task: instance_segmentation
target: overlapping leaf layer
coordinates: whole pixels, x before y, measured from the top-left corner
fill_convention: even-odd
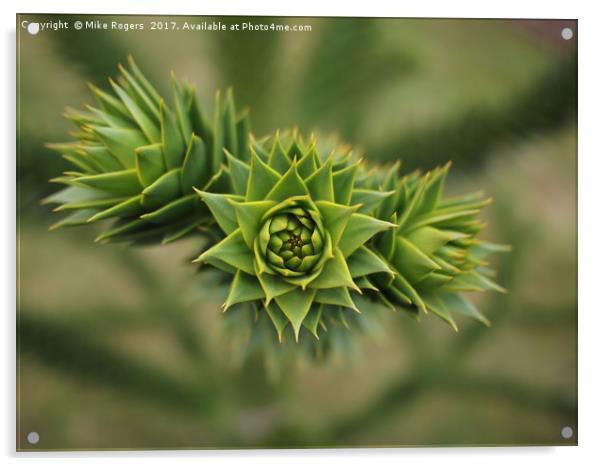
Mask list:
[[[193,186],[211,192],[227,192],[231,190],[229,178],[223,167],[224,149],[244,160],[248,157],[247,146],[249,123],[247,112],[237,114],[231,92],[223,99],[216,95],[214,116],[210,121],[201,107],[193,87],[179,81],[172,75],[172,107],[164,101],[130,57],[127,68],[121,66],[118,81],[109,80],[113,92],[106,92],[92,85],[91,89],[98,102],[98,107],[88,106],[87,111],[67,111],[66,116],[77,125],[74,142],[49,144],[76,168],[53,180],[68,186],[45,200],[49,203],[61,204],[56,210],[69,213],[55,227],[82,224],[107,219],[116,220],[98,237],[100,241],[170,242],[212,222],[211,216],[193,191]]]
[[[475,237],[486,226],[478,217],[482,208],[492,202],[478,193],[446,199],[442,196],[446,177],[450,167],[449,163],[423,175],[416,173],[400,178],[398,164],[385,171],[364,178],[366,186],[394,193],[372,212],[377,218],[386,219],[397,225],[396,229],[379,235],[371,246],[387,262],[394,275],[381,275],[370,279],[379,290],[374,296],[392,310],[400,306],[416,314],[431,311],[457,330],[454,314],[462,314],[489,325],[489,321],[479,311],[462,293],[475,291],[490,290],[506,292],[492,280],[496,273],[488,267],[487,258],[491,253],[507,251],[509,247],[479,240]]]
[[[240,328],[249,328],[248,341],[267,341],[265,324],[281,343],[299,341],[315,353],[339,344],[349,332],[343,329],[367,327],[377,301],[394,310],[402,308],[414,316],[431,311],[456,329],[455,314],[461,314],[488,324],[488,320],[464,296],[465,292],[486,290],[505,291],[493,281],[494,274],[485,259],[491,254],[508,248],[476,239],[484,225],[478,218],[481,209],[490,202],[478,193],[447,199],[442,196],[449,165],[428,172],[401,176],[399,164],[388,168],[366,167],[347,147],[318,141],[314,136],[306,140],[293,130],[257,140],[251,134],[247,113],[237,114],[231,92],[223,99],[217,94],[212,122],[202,111],[193,88],[172,78],[172,107],[168,106],[130,58],[110,93],[91,86],[100,106],[81,112],[68,111],[67,115],[76,125],[75,142],[50,145],[76,167],[55,180],[67,186],[45,201],[61,204],[56,210],[69,213],[56,227],[111,219],[108,227],[98,236],[100,241],[169,242],[191,233],[208,233],[208,247],[195,261],[215,268],[228,277],[229,289],[223,308]]]

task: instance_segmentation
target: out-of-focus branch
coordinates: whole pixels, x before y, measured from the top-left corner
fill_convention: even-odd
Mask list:
[[[20,310],[18,318],[18,354],[31,353],[48,365],[82,379],[124,391],[136,396],[147,398],[175,409],[195,415],[203,414],[207,416],[216,413],[220,394],[207,386],[195,376],[188,380],[181,380],[152,366],[117,353],[99,342],[69,326],[47,319],[33,318],[36,313],[29,310]]]
[[[566,395],[531,384],[525,384],[505,377],[488,374],[487,376],[458,373],[446,379],[444,387],[446,391],[451,391],[460,396],[470,397],[491,398],[505,400],[530,410],[551,410],[564,416],[571,417],[576,417],[576,400],[573,393]]]
[[[571,57],[546,72],[525,91],[519,93],[504,106],[497,108],[474,108],[454,117],[451,121],[408,134],[387,143],[382,147],[372,149],[371,155],[382,162],[403,158],[404,170],[424,167],[425,160],[431,165],[443,164],[450,160],[463,169],[475,169],[494,147],[500,144],[530,136],[540,131],[553,129],[562,125],[570,118],[576,118],[577,102],[577,57]]]

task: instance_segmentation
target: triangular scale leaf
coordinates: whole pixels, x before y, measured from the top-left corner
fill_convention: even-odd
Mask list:
[[[322,217],[326,230],[330,233],[332,241],[333,247],[337,246],[351,217],[357,209],[357,205],[351,207],[326,201],[317,201],[316,205]]]
[[[479,241],[478,243],[470,247],[467,251],[469,254],[477,259],[483,259],[487,258],[490,254],[495,253],[507,252],[511,250],[511,247],[507,245],[491,243],[483,241]]]
[[[395,245],[395,241],[397,230],[392,228],[384,231],[376,236],[375,242],[377,246],[377,250],[380,251],[383,256],[386,260],[390,261],[394,253]],[[395,212],[391,217],[391,223],[396,224],[397,222],[397,216]]]
[[[281,202],[291,197],[307,195],[308,191],[306,186],[302,179],[297,172],[296,165],[292,165],[290,168],[274,186],[266,196],[266,199]]]
[[[135,148],[149,144],[144,135],[139,131],[134,129],[102,127],[91,127],[112,154],[127,168],[133,168],[135,165]]]
[[[59,221],[52,225],[49,229],[52,230],[67,226],[76,226],[86,224],[89,218],[99,211],[96,209],[82,209],[69,214]]]
[[[283,174],[289,170],[293,161],[289,158],[281,144],[280,139],[278,134],[276,134],[272,148],[269,156],[268,165],[275,170],[281,174]]]
[[[425,214],[415,218],[410,226],[409,224],[407,228],[408,231],[431,225],[437,225],[444,228],[454,224],[452,222],[465,221],[479,214],[480,210],[476,209],[471,210],[455,211],[450,212],[440,211],[435,211],[429,214]]]
[[[231,194],[231,187],[229,170],[224,166],[222,166],[217,173],[212,176],[203,187],[202,191],[225,194]],[[238,198],[240,196],[231,195]]]
[[[255,268],[259,282],[262,287],[265,294],[266,301],[269,302],[276,297],[286,293],[297,287],[297,286],[283,280],[279,277],[266,273],[259,273],[257,265],[255,263]]]
[[[236,123],[236,130],[238,142],[238,152],[237,154],[239,159],[245,162],[249,161],[249,144],[250,122],[249,112],[244,110],[242,114]]]
[[[277,204],[273,201],[236,202],[231,200],[231,204],[234,206],[237,222],[241,229],[244,238],[249,248],[253,248],[253,243],[258,235],[261,225],[262,218],[267,211]]]
[[[203,224],[204,220],[202,218],[195,221],[188,223],[181,227],[169,232],[163,236],[161,244],[168,244],[180,239],[184,237],[193,231],[196,230]]]
[[[411,196],[407,205],[403,210],[398,221],[400,231],[405,229],[406,225],[409,221],[415,214],[419,207],[422,200],[425,188],[430,176],[427,172],[427,175],[420,179],[417,186]],[[416,228],[416,225],[412,223],[412,227]]]
[[[228,264],[236,269],[239,269],[248,274],[254,275],[253,255],[243,240],[241,230],[237,229],[220,242],[215,245],[200,255],[194,262],[204,262],[213,264],[213,259]]]
[[[196,192],[207,205],[217,223],[224,232],[228,235],[235,231],[238,227],[235,209],[230,201],[239,199],[238,197],[225,194],[218,194],[197,190],[195,189]]]
[[[245,200],[250,201],[265,200],[267,194],[269,193],[280,178],[280,175],[265,163],[261,159],[253,149],[251,152],[251,163],[249,179],[247,187]]]
[[[120,196],[135,195],[140,193],[142,186],[139,181],[136,169],[130,169],[121,171],[95,175],[88,176],[84,176],[74,179],[74,183],[87,186]]]
[[[281,310],[287,317],[291,323],[297,340],[302,323],[309,311],[317,290],[309,288],[303,291],[299,288],[295,288],[295,289],[285,294],[276,297],[275,300]]]
[[[181,166],[186,152],[186,144],[178,125],[176,118],[169,108],[161,101],[160,109],[161,115],[161,139],[166,167],[170,169]],[[188,136],[192,135],[192,131]]]
[[[445,305],[439,297],[435,295],[431,296],[428,296],[423,299],[428,309],[447,323],[456,331],[458,331],[458,328],[451,314]]]
[[[127,217],[140,214],[143,210],[141,202],[142,196],[138,195],[139,196],[132,197],[116,205],[102,211],[96,214],[89,219],[88,222],[93,222],[104,219],[119,216]]]
[[[188,107],[174,73],[172,71],[172,87],[175,110],[181,133],[181,135],[184,139],[188,139],[192,133],[192,126],[188,114]]]
[[[189,142],[182,169],[182,193],[191,192],[193,187],[201,188],[206,183],[210,176],[209,163],[209,159],[205,143],[197,136],[193,134]]]
[[[236,112],[231,87],[226,92],[224,109],[222,118],[223,138],[223,145],[226,150],[233,154],[238,154],[239,152],[236,125]]]
[[[121,101],[117,98],[111,95],[97,87],[91,84],[89,84],[90,89],[95,95],[100,105],[107,113],[114,114],[114,113],[118,114],[122,117],[131,122],[131,116],[127,109]]]
[[[150,143],[156,143],[160,141],[160,133],[159,129],[155,123],[121,87],[112,80],[109,80],[115,92],[120,98]]]
[[[126,197],[118,197],[102,198],[94,200],[84,201],[76,203],[63,204],[52,210],[55,212],[58,212],[71,210],[86,209],[106,209],[110,207],[114,206],[128,199],[127,195]]]
[[[141,71],[135,62],[132,56],[130,55],[127,60],[133,75],[138,81],[141,86],[150,98],[155,105],[159,105],[160,97],[158,93],[154,87],[150,83]]]
[[[230,288],[228,296],[223,307],[225,312],[230,306],[238,303],[252,301],[261,299],[265,297],[263,290],[256,278],[243,272],[238,270],[235,275]]]
[[[308,178],[307,178],[305,182],[310,193],[314,201],[323,201],[334,202],[334,190],[332,172],[332,160],[329,158],[323,165]]]
[[[431,272],[421,279],[417,284],[421,291],[432,291],[440,288],[451,281],[453,277],[452,276],[437,272]]]
[[[360,276],[356,278],[354,278],[354,280],[359,289],[365,289],[377,292],[380,290],[365,276]]]
[[[391,286],[398,290],[406,296],[406,300],[408,297],[414,305],[421,310],[426,311],[426,306],[424,302],[420,296],[417,291],[410,283],[401,273],[396,273]]]
[[[487,326],[491,326],[491,323],[470,301],[460,294],[454,293],[440,294],[441,301],[442,300],[447,308],[452,311],[464,315],[480,322]]]
[[[337,204],[348,205],[350,204],[356,173],[359,166],[359,162],[333,173],[333,178],[335,201]]]
[[[387,273],[392,274],[393,272],[389,267],[385,261],[374,252],[365,246],[362,246],[347,258],[347,262],[351,276],[354,278],[376,273]]]
[[[131,74],[126,68],[121,65],[120,64],[119,69],[123,78],[127,84],[127,86],[132,92],[132,97],[137,103],[157,124],[160,118],[159,103],[160,99],[155,100],[152,95],[148,94],[147,89],[152,89],[152,86],[143,78],[144,83]]]
[[[181,197],[151,212],[141,215],[142,218],[156,224],[164,224],[176,221],[185,217],[200,208],[200,200],[196,194],[192,194],[187,196]]]
[[[353,301],[349,292],[348,288],[344,287],[340,287],[336,288],[332,288],[320,289],[316,292],[315,301],[319,303],[325,304],[336,305],[346,307],[354,310],[359,312],[356,305]]]
[[[124,169],[125,167],[117,158],[116,156],[109,151],[106,147],[93,145],[81,145],[80,150],[86,153],[101,167],[104,172],[118,171]]]
[[[236,158],[225,149],[225,153],[227,160],[231,178],[232,188],[235,194],[241,195],[245,195],[248,183],[250,170],[249,165]]]
[[[196,134],[203,140],[206,146],[208,160],[210,161],[208,169],[213,169],[211,148],[213,147],[213,130],[210,123],[201,108],[197,97],[194,94],[191,99],[189,112],[193,131]]]
[[[114,113],[108,113],[105,111],[88,105],[87,107],[89,111],[93,114],[96,120],[91,124],[98,125],[104,125],[117,128],[123,127],[130,128],[134,128],[136,125],[129,119],[127,119],[118,114]]]
[[[355,189],[352,191],[351,202],[352,205],[360,204],[361,206],[358,211],[358,213],[369,214],[373,212],[383,201],[395,193],[394,191],[385,192],[366,189]]]
[[[289,324],[289,320],[283,313],[276,303],[272,302],[265,307],[266,311],[276,330],[280,344],[281,342],[282,344],[284,331]]]
[[[404,237],[399,236],[396,238],[395,251],[391,261],[395,268],[412,282],[417,282],[433,271],[440,269],[439,265],[423,253]]]
[[[312,304],[310,311],[306,317],[303,321],[303,326],[309,330],[318,340],[319,338],[318,331],[317,331],[319,323],[321,318],[323,306],[319,304]]]
[[[152,145],[144,146],[137,148],[135,152],[136,158],[136,168],[140,181],[144,187],[148,186],[164,174],[166,170],[163,158],[162,148],[162,144],[154,144]]]
[[[181,193],[181,169],[173,169],[160,177],[149,186],[142,191],[143,196],[142,203],[148,209],[155,209],[166,204],[171,201],[176,199]]]
[[[342,253],[337,247],[333,251],[334,257],[326,261],[320,275],[308,285],[309,287],[319,289],[323,288],[346,287],[352,288],[359,292],[359,290],[352,278],[348,266]]]
[[[364,244],[377,233],[395,227],[396,225],[362,214],[354,213],[351,216],[341,237],[339,245],[344,257],[347,257]]]
[[[490,290],[505,293],[507,292],[507,290],[479,273],[475,271],[466,273],[457,276],[444,287],[444,291],[473,291]]]
[[[434,210],[438,205],[442,195],[446,179],[451,163],[449,162],[443,167],[435,170],[433,177],[427,185],[426,187],[422,204],[418,213],[428,212]]]
[[[110,199],[107,194],[101,191],[90,190],[86,187],[74,185],[75,186],[69,186],[58,191],[43,199],[42,204],[71,204],[69,203],[77,204],[83,202],[107,199]]]
[[[411,242],[415,246],[426,255],[432,255],[437,249],[453,239],[453,235],[439,229],[431,227],[423,227],[412,231],[406,235],[407,240]]]
[[[297,168],[300,175],[303,179],[307,179],[311,175],[317,170],[316,155],[315,150],[309,150],[298,162]]]

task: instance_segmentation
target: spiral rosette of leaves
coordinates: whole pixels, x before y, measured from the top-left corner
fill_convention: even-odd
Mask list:
[[[294,133],[285,139],[277,135],[270,141],[251,144],[251,161],[247,163],[228,155],[228,168],[235,194],[199,192],[223,231],[224,238],[197,258],[198,262],[207,263],[234,275],[224,308],[250,303],[257,313],[269,317],[281,342],[289,325],[297,341],[302,330],[318,338],[328,329],[328,323],[344,323],[346,312],[359,312],[353,297],[367,287],[372,287],[366,277],[378,273],[390,273],[388,265],[364,245],[376,234],[394,228],[393,224],[365,214],[365,210],[372,210],[391,194],[369,189],[356,189],[355,180],[359,163],[351,161],[351,154],[335,150],[329,154],[319,152],[314,138],[305,144],[301,137]]]
[[[55,210],[69,214],[52,227],[77,225],[109,219],[114,220],[98,237],[98,241],[169,242],[213,223],[213,218],[194,192],[193,187],[209,192],[230,192],[232,188],[224,165],[224,148],[244,161],[248,159],[249,120],[246,112],[237,113],[231,91],[227,92],[223,100],[217,92],[213,119],[209,120],[200,105],[193,87],[176,79],[172,72],[172,107],[168,106],[130,57],[127,67],[120,66],[117,80],[108,79],[113,92],[107,92],[90,84],[99,106],[88,106],[86,111],[67,110],[66,117],[76,125],[75,141],[49,145],[73,165],[74,169],[53,180],[67,186],[44,201],[61,205]]]
[[[402,307],[417,316],[419,311],[432,312],[457,330],[454,313],[464,315],[489,325],[488,319],[465,297],[463,293],[487,290],[506,292],[503,288],[493,281],[495,272],[488,267],[487,259],[490,254],[510,250],[507,246],[490,243],[475,238],[485,225],[478,217],[482,208],[491,202],[479,193],[445,199],[443,195],[445,180],[450,167],[449,163],[423,175],[416,173],[400,178],[398,163],[386,172],[375,173],[364,178],[364,185],[373,187],[379,185],[384,191],[393,191],[393,195],[384,200],[373,212],[378,218],[386,219],[397,225],[396,229],[383,232],[373,241],[372,246],[387,263],[394,275],[379,274],[368,279],[381,291],[372,295],[390,308]]]

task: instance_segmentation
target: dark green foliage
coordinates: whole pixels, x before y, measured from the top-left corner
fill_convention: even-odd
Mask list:
[[[85,111],[68,111],[66,115],[78,129],[72,135],[76,141],[47,144],[74,166],[52,181],[66,185],[64,189],[46,198],[45,203],[60,204],[55,210],[69,214],[52,227],[70,226],[110,219],[114,222],[98,237],[98,241],[127,241],[142,244],[157,242],[169,243],[204,228],[211,228],[213,221],[206,208],[194,193],[193,188],[200,188],[213,193],[232,191],[230,178],[223,165],[227,153],[242,160],[248,159],[247,145],[250,128],[247,112],[237,113],[230,90],[223,99],[217,92],[213,119],[199,102],[194,88],[177,80],[172,73],[172,103],[167,104],[129,56],[127,68],[120,65],[117,82],[109,78],[112,94],[90,85],[99,107],[88,106]]]

